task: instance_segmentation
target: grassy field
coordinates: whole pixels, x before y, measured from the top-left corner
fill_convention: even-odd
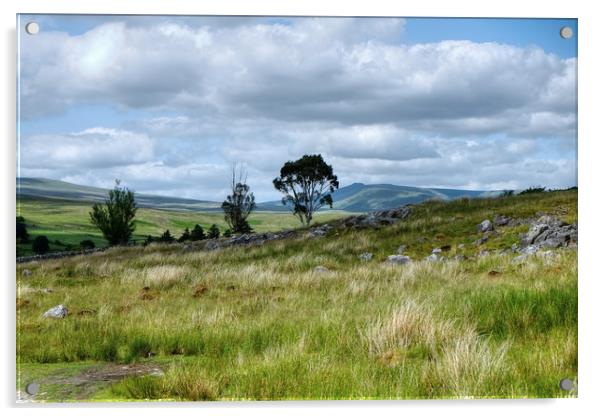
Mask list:
[[[72,247],[77,248],[82,240],[88,239],[94,241],[97,247],[103,247],[107,244],[99,230],[90,223],[89,216],[91,209],[91,204],[79,202],[72,202],[59,200],[22,198],[17,204],[17,214],[25,217],[31,240],[40,234],[49,237],[51,251],[64,251]],[[148,235],[159,236],[167,229],[177,238],[187,226],[191,230],[195,224],[199,224],[207,231],[212,224],[217,224],[222,232],[227,228],[222,212],[201,212],[140,208],[137,213],[134,239],[143,240]],[[264,212],[253,213],[249,219],[251,227],[257,232],[274,231],[299,227],[299,220],[290,213],[286,212]],[[345,212],[333,210],[316,213],[316,221],[325,221],[347,215]],[[17,245],[20,255],[32,255],[31,243]]]
[[[556,249],[553,256],[531,256],[521,264],[512,261],[515,255],[499,253],[516,242],[529,226],[503,227],[481,247],[472,244],[478,237],[476,224],[499,213],[515,218],[531,218],[546,212],[572,223],[577,221],[577,191],[566,191],[483,200],[459,200],[448,203],[432,202],[417,206],[409,220],[377,230],[334,230],[323,238],[277,241],[254,247],[241,247],[212,251],[186,251],[179,245],[117,248],[92,255],[22,264],[17,266],[18,286],[17,311],[18,391],[34,380],[42,385],[37,400],[56,401],[83,400],[250,400],[489,397],[568,397],[576,394],[558,389],[561,378],[577,379],[577,250]],[[407,265],[389,265],[383,261],[403,243],[414,261]],[[56,304],[64,304],[71,313],[63,320],[43,319],[40,314]],[[450,244],[446,262],[421,261],[433,248]],[[106,381],[115,369],[132,369],[132,374]],[[366,250],[375,254],[371,261],[361,262],[357,256]],[[457,254],[467,255],[467,260],[451,260]],[[315,266],[326,266],[328,272],[316,272]],[[488,256],[477,255],[482,249],[491,252]],[[22,278],[24,268],[33,274]]]

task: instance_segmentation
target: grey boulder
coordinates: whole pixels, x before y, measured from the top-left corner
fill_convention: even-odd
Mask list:
[[[49,318],[60,319],[65,318],[68,314],[68,310],[64,305],[60,304],[46,311],[43,315],[43,317]]]

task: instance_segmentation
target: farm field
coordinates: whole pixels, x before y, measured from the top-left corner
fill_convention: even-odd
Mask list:
[[[571,248],[552,249],[520,259],[510,249],[529,228],[527,221],[546,214],[572,224],[577,223],[577,191],[572,190],[487,199],[466,199],[418,204],[408,219],[379,229],[332,228],[325,237],[311,238],[301,229],[293,239],[268,242],[260,246],[191,251],[179,244],[116,248],[92,255],[25,263],[17,266],[17,389],[22,400],[59,401],[376,399],[412,399],[474,397],[568,397],[576,394],[558,389],[561,378],[577,379],[577,250]],[[87,207],[75,204],[46,205],[23,201],[21,214],[36,225],[31,234],[43,231],[71,241],[96,235],[87,223]],[[167,228],[177,235],[186,225],[219,223],[220,215],[140,209],[138,235],[157,234]],[[254,214],[255,230],[295,227],[293,215]],[[477,224],[503,214],[517,223],[498,228],[480,246],[473,243],[481,237]],[[70,310],[64,319],[44,319],[41,314],[60,303]],[[411,263],[393,264],[384,261],[404,244]],[[40,383],[40,392],[34,399],[23,392],[30,381]],[[446,247],[439,262],[425,259],[436,247]],[[336,212],[319,218],[320,222],[346,214]],[[366,262],[357,256],[368,251],[374,255]]]

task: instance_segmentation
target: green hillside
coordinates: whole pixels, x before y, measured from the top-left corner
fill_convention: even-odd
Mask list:
[[[217,250],[189,249],[177,244],[112,249],[92,255],[26,263],[17,265],[17,323],[18,391],[23,392],[28,382],[40,383],[40,394],[26,400],[69,401],[369,399],[518,398],[576,397],[576,392],[559,389],[560,379],[577,380],[577,251],[569,248],[550,249],[518,260],[510,249],[529,228],[529,221],[546,213],[570,224],[577,224],[577,191],[562,191],[510,197],[430,202],[415,206],[408,220],[376,229],[332,228],[323,238],[301,238]],[[486,218],[491,220],[497,215],[509,216],[514,222],[496,228],[481,245],[473,244],[483,236],[476,226]],[[44,312],[60,303],[69,310],[64,319],[42,318]],[[406,264],[386,263],[388,256],[396,253],[401,244],[412,261]],[[425,257],[440,246],[442,261],[429,261]],[[369,260],[359,258],[365,252],[373,253]]]

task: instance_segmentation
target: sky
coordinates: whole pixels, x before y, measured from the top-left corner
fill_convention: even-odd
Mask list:
[[[522,189],[530,186],[565,187],[577,185],[577,20],[571,19],[328,18],[172,16],[19,15],[18,23],[18,176],[50,178],[91,186],[111,187],[116,179],[138,192],[219,201],[226,196],[233,164],[246,166],[248,182],[258,201],[280,199],[272,184],[284,162],[319,152],[333,168],[342,186],[360,183],[483,190]],[[33,20],[41,26],[38,35],[28,35],[23,28]],[[562,26],[572,27],[574,36],[567,40],[558,35]]]

